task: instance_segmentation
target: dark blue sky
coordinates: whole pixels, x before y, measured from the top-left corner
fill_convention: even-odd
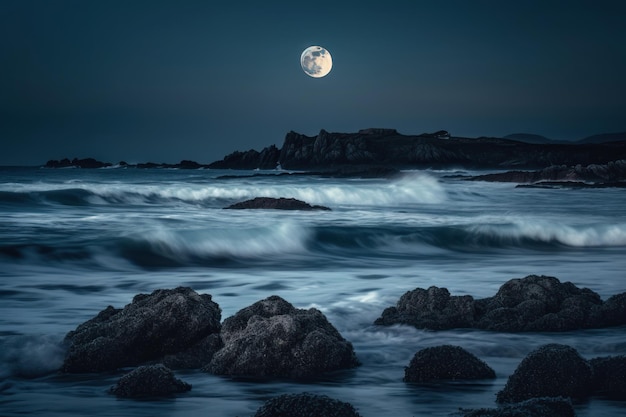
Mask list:
[[[0,4],[0,164],[40,164],[51,158],[93,157],[114,162],[176,162],[184,158],[208,163],[236,150],[258,149],[273,144],[280,145],[289,130],[314,136],[320,129],[347,132],[369,127],[389,127],[410,135],[445,129],[458,136],[501,136],[518,132],[532,132],[556,139],[579,139],[596,133],[626,131],[626,1],[468,1],[292,2],[88,0],[3,0]],[[300,52],[315,43],[328,49],[333,56],[333,71],[325,78],[313,79],[300,70]]]

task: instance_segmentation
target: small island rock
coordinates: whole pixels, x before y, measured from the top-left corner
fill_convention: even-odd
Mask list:
[[[303,201],[292,198],[282,198],[258,197],[253,199],[240,202],[231,205],[225,208],[228,209],[267,209],[290,210],[303,210],[307,211],[316,210],[330,211],[330,208],[323,206],[315,205],[311,205]]]
[[[491,379],[496,377],[494,370],[481,360],[461,347],[447,345],[431,347],[420,350],[416,353],[405,370],[404,382],[416,382],[420,383],[441,380],[460,380],[483,379]]]

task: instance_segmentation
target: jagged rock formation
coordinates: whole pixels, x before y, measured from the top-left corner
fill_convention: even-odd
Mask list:
[[[513,279],[502,285],[497,294],[492,297],[476,300],[471,296],[451,296],[447,289],[435,287],[424,289],[418,288],[403,295],[395,306],[385,309],[381,317],[374,322],[379,325],[407,324],[420,328],[438,330],[457,328],[477,328],[486,330],[510,332],[543,331],[566,331],[579,329],[608,327],[626,324],[626,293],[615,295],[603,302],[598,294],[586,288],[580,289],[570,282],[562,283],[556,278],[552,277],[531,275],[521,279]]]
[[[225,208],[228,209],[267,209],[290,210],[301,210],[308,211],[317,210],[327,211],[332,210],[328,207],[317,205],[311,205],[303,201],[292,198],[280,198],[258,197],[253,199],[240,202],[231,205]]]
[[[409,366],[405,368],[405,372],[404,381],[421,383],[426,382],[442,380],[454,380],[491,379],[496,377],[494,370],[481,360],[461,347],[457,346],[443,345],[423,349],[417,352],[410,362]]]
[[[180,287],[170,290],[157,290],[150,294],[140,294],[135,296],[130,304],[121,309],[116,309],[111,306],[100,312],[97,316],[78,326],[75,330],[68,333],[65,339],[69,347],[62,369],[66,373],[97,372],[137,365],[150,360],[156,360],[170,354],[185,351],[208,336],[220,331],[221,310],[208,294],[198,294],[189,287]]]
[[[471,138],[451,137],[447,131],[416,135],[402,135],[394,129],[365,129],[355,133],[332,133],[322,129],[317,136],[308,136],[291,131],[287,134],[280,151],[274,145],[261,151],[236,152],[208,165],[213,168],[249,169],[255,168],[270,169],[279,165],[286,169],[312,170],[354,165],[365,166],[372,165],[402,167],[453,167],[503,169],[541,169],[554,165],[574,166],[579,165],[602,164],[621,159],[626,159],[626,140],[597,144],[546,144],[526,143],[500,138]]]
[[[211,362],[203,369],[213,374],[235,376],[305,378],[316,377],[326,372],[358,366],[358,362],[351,343],[344,339],[341,335],[319,310],[312,308],[307,310],[297,309],[279,296],[272,296],[243,309],[223,322],[221,336],[225,346],[214,355]]]
[[[162,397],[184,392],[191,390],[191,385],[176,378],[171,370],[162,365],[140,366],[121,378],[116,385],[110,388],[109,392],[119,397],[133,398],[156,397]]]

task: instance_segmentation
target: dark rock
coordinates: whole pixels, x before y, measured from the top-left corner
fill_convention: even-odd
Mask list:
[[[66,168],[70,167],[91,169],[96,168],[111,167],[112,163],[99,161],[93,158],[89,158],[81,159],[75,158],[71,161],[66,158],[59,161],[57,160],[49,160],[45,165],[46,168]]]
[[[213,357],[215,353],[221,349],[223,345],[220,335],[218,333],[214,333],[207,336],[191,347],[183,351],[171,355],[167,355],[162,359],[162,363],[170,369],[197,369],[201,368],[209,363]]]
[[[602,325],[599,319],[600,310],[602,302],[598,294],[586,288],[580,289],[570,282],[561,283],[558,279],[553,277],[532,275],[522,279],[513,279],[502,285],[495,296],[477,302],[477,311],[484,313],[477,320],[476,327],[487,330],[504,331],[564,331],[592,327],[598,327]]]
[[[557,182],[569,183],[577,181],[585,181],[609,183],[615,183],[626,180],[626,160],[622,159],[599,164],[595,163],[584,166],[579,164],[574,166],[560,165],[552,165],[541,170],[535,171],[512,171],[475,176],[468,179],[478,181],[506,182],[527,183],[539,183],[543,181],[549,181],[553,184]]]
[[[626,140],[599,144],[524,143],[507,139],[482,137],[478,138],[451,137],[445,130],[417,135],[402,135],[394,129],[371,128],[354,133],[339,133],[322,130],[315,136],[308,136],[291,131],[286,135],[281,150],[273,146],[260,151],[235,152],[209,165],[213,168],[248,169],[273,169],[279,162],[284,169],[295,170],[317,170],[349,165],[373,165],[414,168],[427,167],[454,167],[474,169],[542,169],[552,165],[569,167],[607,164],[612,161],[626,160]]]
[[[375,324],[383,325],[402,324],[409,324],[419,328],[437,330],[472,327],[474,322],[474,299],[470,296],[450,296],[448,289],[431,286],[428,290],[418,288],[404,294],[400,299],[395,307],[385,309],[381,317],[375,321]]]
[[[562,283],[555,277],[530,275],[522,279],[514,279],[505,283],[495,296],[483,299],[475,300],[470,296],[451,296],[445,288],[431,287],[427,290],[419,288],[404,294],[394,307],[388,307],[374,323],[380,325],[407,324],[420,328],[439,330],[455,328],[477,328],[486,330],[512,332],[545,331],[566,331],[578,329],[607,327],[626,324],[626,293],[613,296],[603,303],[598,294],[586,288],[581,289],[569,282]]]
[[[457,346],[444,345],[422,349],[416,353],[405,370],[404,382],[427,382],[439,380],[459,380],[488,379],[496,377],[494,370],[490,368],[487,364],[472,354],[462,348]]]
[[[616,356],[612,357],[605,357],[595,358],[589,361],[593,371],[593,386],[595,389],[595,393],[609,398],[615,400],[626,401],[626,356]]]
[[[210,364],[203,369],[214,374],[236,376],[306,378],[315,377],[329,371],[351,368],[359,365],[351,343],[344,339],[319,310],[312,308],[308,310],[297,309],[280,297],[272,296],[240,311],[223,322],[221,336],[225,346],[214,355]]]
[[[150,294],[140,294],[134,297],[132,303],[120,310],[109,306],[92,319],[82,324],[66,336],[66,342],[70,345],[62,369],[66,372],[96,372],[136,365],[149,360],[156,360],[166,355],[186,350],[208,335],[219,332],[221,315],[220,307],[211,300],[211,296],[206,294],[200,295],[185,286],[170,290],[157,290]]]
[[[317,205],[311,205],[305,202],[292,198],[280,198],[258,197],[253,199],[233,204],[225,208],[228,209],[268,209],[291,210],[323,210],[327,211],[331,208]]]
[[[593,373],[590,364],[578,354],[576,350],[566,345],[554,344],[549,344],[541,347],[527,355],[518,366],[513,375],[510,376],[504,388],[497,395],[497,403],[512,403],[538,397],[560,397],[583,398],[591,394],[593,387]]]
[[[142,366],[123,376],[116,385],[109,390],[110,393],[120,397],[133,398],[170,396],[177,393],[185,392],[191,390],[191,385],[176,378],[171,370],[162,365],[152,365],[148,366]]]
[[[462,410],[458,413],[452,415],[462,417],[575,417],[575,412],[570,399],[564,398],[544,397],[546,398],[533,398],[522,402],[511,404],[507,404],[495,409]]]
[[[323,395],[317,395],[305,393],[299,394],[285,394],[274,398],[267,401],[262,407],[258,409],[254,417],[355,417],[359,417],[359,415],[352,405],[328,397]]]

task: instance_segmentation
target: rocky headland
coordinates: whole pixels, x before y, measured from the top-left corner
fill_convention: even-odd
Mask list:
[[[455,137],[444,131],[414,135],[402,135],[394,129],[369,128],[355,133],[339,133],[322,130],[315,136],[308,136],[292,131],[287,134],[281,149],[273,145],[260,150],[238,151],[228,155],[221,160],[209,164],[210,168],[231,169],[273,169],[277,166],[291,170],[315,170],[335,168],[345,166],[391,166],[397,168],[456,168],[479,169],[541,169],[555,165],[574,166],[578,165],[603,164],[626,158],[626,140],[597,143],[529,143],[510,139],[482,137],[476,138]]]

